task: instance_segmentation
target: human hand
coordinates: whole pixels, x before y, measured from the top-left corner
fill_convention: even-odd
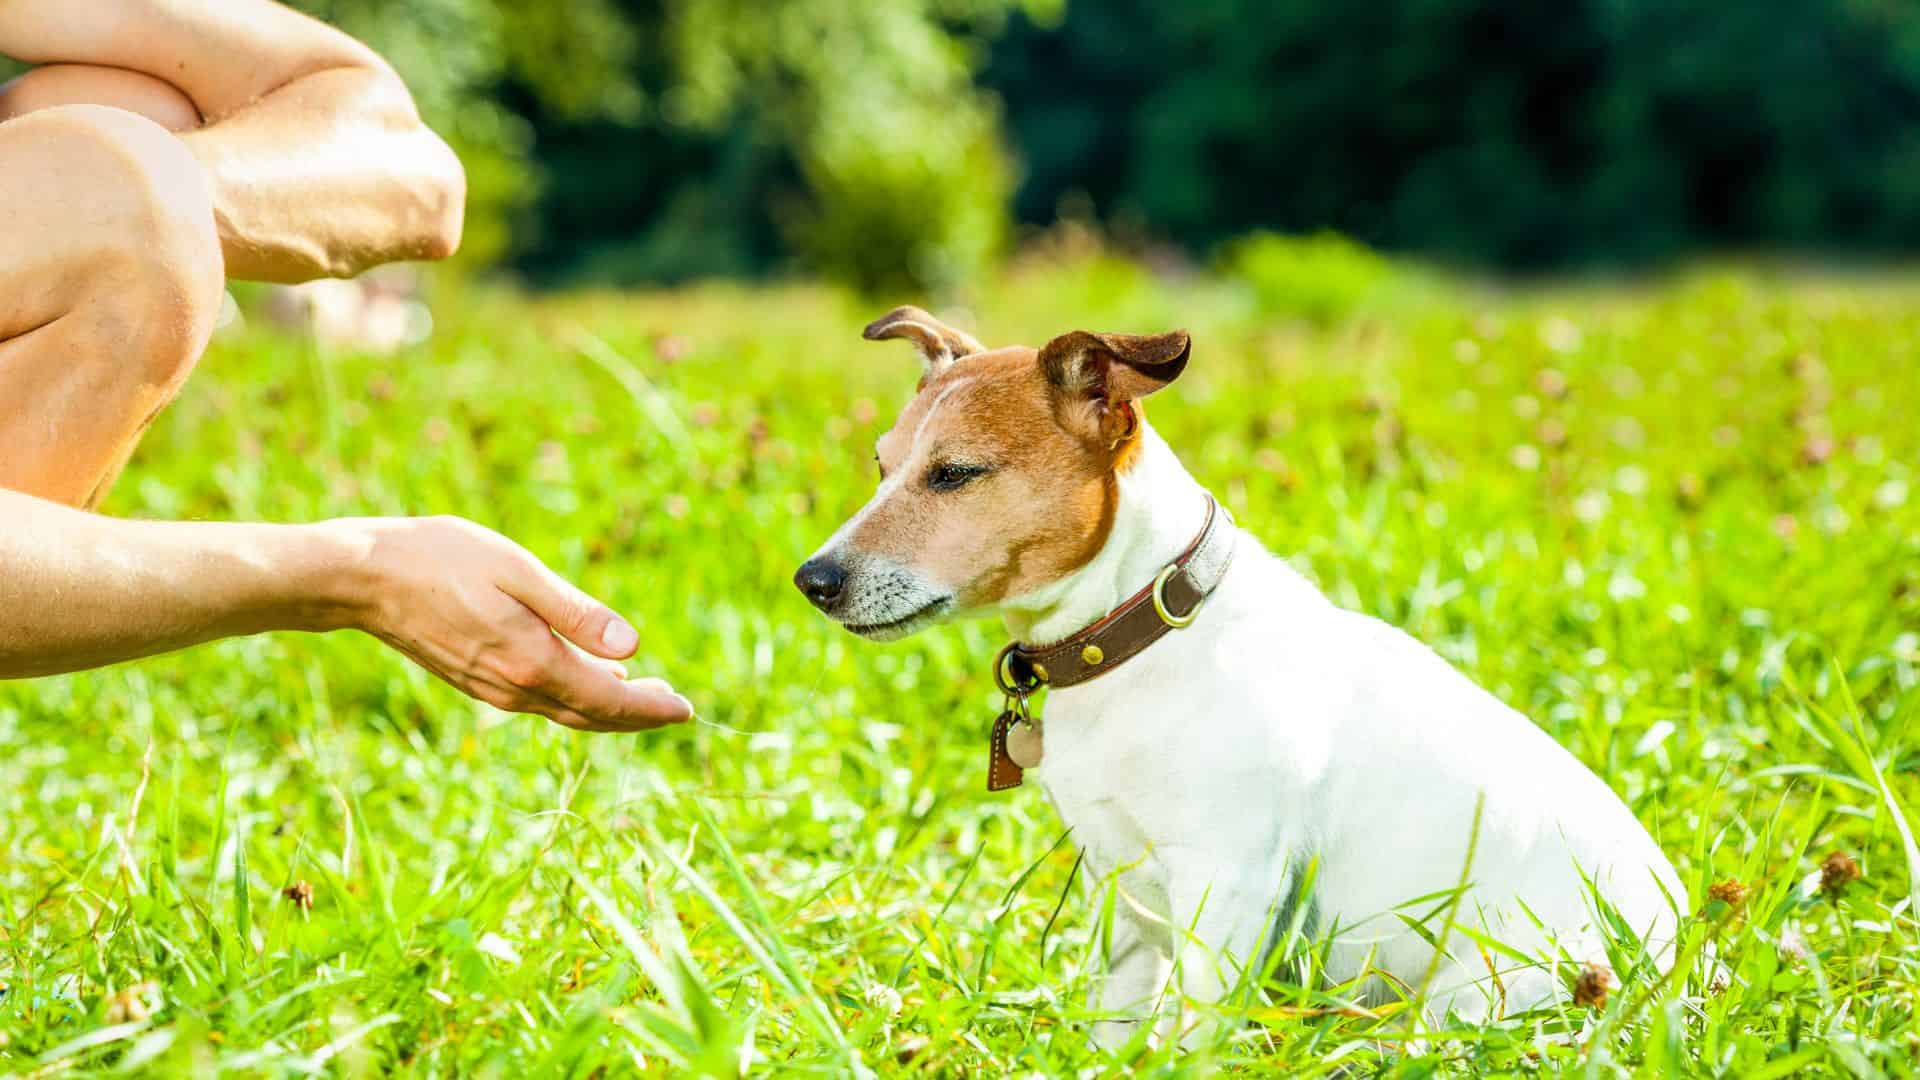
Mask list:
[[[525,549],[491,530],[457,517],[348,519],[325,524],[343,533],[355,555],[348,575],[347,622],[374,635],[464,693],[503,710],[542,715],[563,726],[590,731],[638,731],[683,721],[694,713],[691,704],[660,679],[627,680],[621,660],[635,653],[638,633],[615,613],[551,571]],[[568,640],[591,656],[569,648]]]

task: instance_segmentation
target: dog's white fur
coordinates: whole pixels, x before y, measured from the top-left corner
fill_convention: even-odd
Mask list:
[[[1670,945],[1686,896],[1667,858],[1619,797],[1563,747],[1413,638],[1373,618],[1339,608],[1245,531],[1237,531],[1232,566],[1189,628],[1168,635],[1109,675],[1047,695],[1041,782],[1082,848],[1092,882],[1115,881],[1122,893],[1094,1006],[1103,1013],[1140,1013],[1162,1000],[1177,972],[1179,993],[1200,1003],[1216,1000],[1296,916],[1328,941],[1326,975],[1337,983],[1373,970],[1418,992],[1433,960],[1434,947],[1400,917],[1425,918],[1428,933],[1440,935],[1444,898],[1465,872],[1469,885],[1454,922],[1536,957],[1604,961],[1594,888],[1657,950]],[[1017,639],[1041,644],[1073,635],[1124,600],[1190,544],[1205,516],[1204,492],[1150,427],[1137,462],[1119,478],[1119,508],[1110,538],[1090,564],[1055,584],[1005,604],[1001,613]],[[1427,992],[1428,1009],[1480,1020],[1533,1007],[1565,993],[1567,967],[1524,966],[1455,932]],[[1129,1037],[1131,1027],[1108,1021],[1096,1031],[1104,1043]],[[1475,853],[1466,865],[1477,801],[1482,800]],[[1310,894],[1300,880],[1313,867]]]

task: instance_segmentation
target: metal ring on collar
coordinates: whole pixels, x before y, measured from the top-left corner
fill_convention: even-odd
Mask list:
[[[1169,627],[1175,629],[1185,628],[1193,622],[1206,598],[1202,596],[1190,611],[1183,615],[1176,616],[1171,612],[1166,603],[1164,593],[1166,584],[1181,568],[1176,564],[1168,564],[1153,581],[1151,597],[1156,614]]]
[[[1029,664],[1034,669],[1032,681],[1024,685],[1014,677],[1008,664],[1018,644],[1009,643],[1001,649],[994,662],[994,678],[999,689],[1010,697],[1026,695],[1036,690],[1047,681],[1043,668]]]

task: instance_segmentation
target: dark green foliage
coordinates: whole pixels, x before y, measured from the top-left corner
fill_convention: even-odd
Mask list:
[[[1004,96],[1012,136],[1028,172],[1016,206],[1023,221],[1050,221],[1061,199],[1084,191],[1099,214],[1202,249],[1254,227],[1300,232],[1332,227],[1372,244],[1522,268],[1641,261],[1710,245],[1897,250],[1920,238],[1920,11],[1908,5],[1854,0],[1775,0],[1764,4],[1695,0],[1385,0],[1369,4],[1200,0],[1175,5],[1126,0],[1075,4],[1055,29],[1018,22],[996,49],[984,81]]]

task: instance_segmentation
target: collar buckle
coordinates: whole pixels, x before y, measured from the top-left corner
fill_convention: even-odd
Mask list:
[[[1167,582],[1183,568],[1179,563],[1171,563],[1161,570],[1152,584],[1151,599],[1156,614],[1170,629],[1183,629],[1193,622],[1210,594],[1203,594],[1185,615],[1174,615],[1167,605],[1164,593]]]

